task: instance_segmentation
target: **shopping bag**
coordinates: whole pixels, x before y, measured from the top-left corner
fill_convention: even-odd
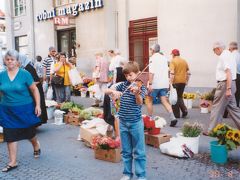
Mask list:
[[[76,68],[74,68],[68,71],[69,78],[71,82],[71,83],[73,86],[83,83],[83,81],[79,73]]]
[[[49,86],[47,91],[46,98],[48,100],[52,100],[53,96],[53,91],[52,86]]]
[[[45,80],[42,85],[44,93],[45,95],[47,92],[48,88],[48,84]]]
[[[177,91],[176,90],[172,85],[171,83],[170,87],[169,96],[169,101],[171,105],[175,105],[177,102],[178,97],[177,96]]]

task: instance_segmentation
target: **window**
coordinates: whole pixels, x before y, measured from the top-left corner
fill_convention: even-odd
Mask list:
[[[72,3],[75,3],[77,1],[75,0],[55,0],[55,6],[60,6]]]
[[[14,0],[14,15],[17,16],[24,15],[26,12],[26,0]]]
[[[20,37],[15,37],[15,49],[21,53],[26,54],[28,54],[28,40],[27,36],[18,36]]]

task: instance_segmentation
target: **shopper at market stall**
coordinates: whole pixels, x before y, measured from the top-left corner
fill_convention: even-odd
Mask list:
[[[41,123],[47,123],[48,118],[47,113],[45,101],[45,95],[44,97],[43,87],[40,79],[37,74],[36,70],[34,69],[32,61],[25,55],[20,53],[19,54],[19,59],[20,67],[28,71],[31,75],[38,89],[40,96],[41,116],[40,114]]]
[[[24,139],[28,139],[32,144],[34,151],[34,157],[38,158],[40,154],[40,145],[37,139],[36,134],[36,130],[35,126],[40,123],[40,119],[38,118],[41,114],[40,101],[40,96],[37,88],[30,73],[23,69],[19,68],[19,55],[17,51],[13,50],[10,50],[5,54],[4,61],[7,69],[0,73],[0,91],[2,95],[0,103],[0,124],[3,128],[4,135],[4,139],[7,143],[9,156],[9,161],[5,168],[2,169],[2,172],[7,172],[14,169],[18,167],[17,158],[17,142]]]
[[[174,105],[172,105],[173,112],[176,118],[180,118],[180,110],[182,113],[182,118],[184,118],[187,116],[188,112],[183,100],[183,94],[185,87],[188,82],[190,74],[189,69],[188,63],[184,59],[180,57],[180,51],[177,49],[173,49],[171,53],[172,57],[172,59],[170,62],[170,80],[173,85],[174,88],[176,88],[177,94],[177,103]]]
[[[61,52],[59,58],[59,63],[58,61],[55,65],[54,63],[54,70],[55,74],[63,78],[63,84],[61,85],[57,85],[55,84],[56,99],[58,103],[67,102],[69,102],[71,97],[71,85],[68,73],[71,68],[73,68],[73,65],[66,60],[66,54],[63,52]]]
[[[169,71],[167,58],[161,54],[160,53],[160,44],[156,44],[151,47],[153,51],[153,55],[150,57],[149,62],[151,62],[149,66],[149,75],[148,90],[150,94],[151,98],[148,98],[147,108],[148,110],[148,115],[151,116],[153,115],[153,101],[156,97],[160,97],[161,102],[166,110],[168,111],[171,122],[170,124],[171,128],[177,124],[177,120],[174,115],[173,112],[172,108],[167,98],[167,96],[169,85],[169,76],[168,78]]]
[[[240,128],[240,109],[236,105],[236,101],[234,95],[236,91],[236,82],[235,84],[236,76],[236,69],[237,71],[236,61],[230,51],[226,50],[225,49],[225,45],[221,42],[216,42],[213,46],[213,51],[219,58],[218,63],[216,67],[216,75],[217,85],[215,93],[211,112],[210,119],[210,123],[207,130],[202,134],[207,135],[208,135],[217,124],[222,122],[225,109],[227,109],[228,112],[230,116],[238,128],[239,130]]]
[[[100,92],[99,92],[97,97],[95,97],[95,104],[92,105],[92,107],[99,107],[99,105],[104,99],[104,91],[107,87],[108,81],[108,76],[109,64],[107,60],[103,57],[103,53],[99,52],[95,54],[95,56],[96,60],[94,69],[93,74],[93,78],[96,83],[99,87]]]
[[[133,177],[132,168],[132,162],[134,159],[135,169],[135,173],[138,179],[145,180],[146,178],[146,159],[144,137],[144,128],[142,118],[141,108],[143,103],[143,99],[147,91],[144,85],[139,85],[128,87],[133,83],[139,72],[139,68],[137,62],[128,62],[125,66],[124,64],[123,72],[127,80],[121,83],[113,89],[107,89],[106,93],[120,99],[120,108],[118,113],[120,121],[120,132],[122,151],[122,159],[124,164],[124,168],[123,172],[124,176],[120,180],[129,180]]]

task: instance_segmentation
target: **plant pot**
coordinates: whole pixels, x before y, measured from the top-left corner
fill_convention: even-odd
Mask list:
[[[179,140],[180,140],[182,144],[186,144],[186,145],[190,150],[191,148],[191,150],[194,154],[198,154],[199,148],[199,137],[201,136],[195,137],[185,137],[181,134],[183,133],[177,133],[176,135]]]
[[[160,128],[151,128],[148,130],[148,134],[152,135],[156,135],[160,134]]]
[[[184,103],[187,108],[188,109],[192,109],[193,101],[193,99],[183,99],[184,101]]]
[[[202,110],[200,112],[205,114],[209,112],[208,108],[206,107],[207,108],[203,107],[199,108]]]
[[[228,152],[226,146],[227,145],[220,145],[219,146],[218,141],[211,141],[210,144],[210,153],[212,162],[220,164],[225,164],[227,162]]]

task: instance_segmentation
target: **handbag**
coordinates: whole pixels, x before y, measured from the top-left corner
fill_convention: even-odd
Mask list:
[[[58,75],[53,75],[52,80],[51,79],[52,84],[56,85],[57,86],[64,86],[64,78]]]

